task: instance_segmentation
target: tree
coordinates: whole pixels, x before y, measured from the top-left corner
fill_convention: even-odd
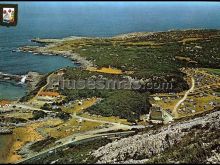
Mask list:
[[[41,118],[45,118],[47,115],[48,114],[42,111],[40,111],[34,110],[32,113],[33,117],[32,118],[33,120],[37,120]]]

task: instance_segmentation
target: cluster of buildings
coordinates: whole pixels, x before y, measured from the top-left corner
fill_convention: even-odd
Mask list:
[[[202,87],[208,85],[220,83],[220,78],[219,78],[216,76],[212,76],[207,74],[197,73],[193,75],[195,79],[196,83],[195,85],[198,87]]]
[[[181,71],[187,74],[188,77],[193,77],[195,81],[195,87],[193,92],[189,94],[187,98],[181,104],[178,109],[178,113],[187,114],[192,114],[197,112],[198,111],[203,111],[210,110],[216,107],[220,107],[220,100],[219,93],[214,90],[219,88],[220,79],[219,76],[210,74],[204,70],[198,69],[196,69],[182,68]],[[154,105],[151,109],[148,117],[150,121],[158,123],[169,123],[173,118],[171,110],[163,110],[163,109],[159,107]],[[167,96],[153,97],[154,102],[161,101],[164,103],[162,104],[168,104],[176,100],[179,100],[184,96],[175,94],[169,96],[167,93]]]

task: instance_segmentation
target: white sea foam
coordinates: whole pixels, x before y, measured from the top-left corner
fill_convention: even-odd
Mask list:
[[[28,75],[24,75],[23,77],[22,75],[22,78],[20,82],[18,83],[20,84],[24,84],[26,80],[27,76]]]

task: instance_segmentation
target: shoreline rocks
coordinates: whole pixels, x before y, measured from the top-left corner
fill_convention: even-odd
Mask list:
[[[91,67],[93,66],[92,62],[91,62],[83,57],[82,58],[79,54],[69,51],[63,51],[47,50],[53,45],[54,47],[54,44],[49,44],[44,47],[34,46],[26,46],[19,48],[19,51],[24,52],[28,52],[33,54],[34,55],[52,56],[62,56],[62,57],[70,59],[73,63],[78,64],[79,64],[84,68]]]

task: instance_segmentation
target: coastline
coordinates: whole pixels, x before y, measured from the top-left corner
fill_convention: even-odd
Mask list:
[[[34,42],[42,45],[38,46],[27,46],[19,47],[16,51],[27,52],[34,54],[32,55],[54,56],[61,56],[69,59],[73,62],[81,65],[79,66],[85,69],[89,67],[97,67],[97,65],[93,63],[96,61],[91,61],[82,56],[78,53],[77,53],[73,50],[69,50],[70,46],[67,50],[55,50],[51,48],[59,47],[61,44],[61,47],[70,41],[75,42],[75,41],[84,40],[83,42],[87,40],[96,40],[105,41],[106,39],[116,43],[122,41],[132,42],[133,40],[135,41],[139,39],[144,39],[147,41],[146,46],[154,47],[161,46],[161,42],[163,41],[158,42],[158,43],[154,41],[159,35],[165,36],[166,35],[171,35],[168,37],[170,37],[172,41],[166,41],[169,43],[177,42],[181,43],[185,43],[185,38],[189,38],[190,42],[192,38],[186,33],[197,33],[203,37],[197,37],[198,40],[205,39],[203,40],[210,38],[206,36],[203,36],[203,33],[218,33],[220,29],[208,29],[201,28],[197,29],[173,29],[165,31],[149,32],[135,32],[120,34],[110,37],[83,37],[73,36],[62,38],[53,39],[43,38],[37,38],[31,39],[31,42]],[[81,47],[80,43],[78,47]],[[183,35],[179,35],[179,33],[181,34]]]
[[[28,93],[34,90],[36,86],[43,76],[43,75],[37,72],[29,72],[25,75],[26,77],[25,82],[20,83],[22,82],[21,81],[23,77],[23,75],[9,75],[10,76],[17,76],[18,78],[17,77],[16,82],[13,78],[13,77],[9,79],[4,79],[0,80],[0,82],[5,83],[7,83],[15,87],[16,88],[24,88],[25,92],[24,95],[21,96],[16,98],[7,98],[8,96],[6,98],[6,96],[2,98],[0,98],[0,102],[1,100],[5,100],[16,101],[23,97]],[[6,75],[8,76],[8,74],[4,74]]]
[[[28,52],[33,54],[34,55],[52,56],[62,56],[62,57],[70,59],[73,63],[78,64],[81,66],[79,67],[86,68],[91,67],[93,66],[92,62],[82,57],[78,54],[71,51],[63,51],[47,50],[50,48],[57,45],[59,43],[64,41],[68,41],[72,39],[72,40],[76,38],[69,37],[71,38],[63,39],[33,39],[30,41],[42,44],[46,44],[45,45],[39,46],[26,46],[18,48],[18,51],[24,52]],[[81,37],[80,37],[76,39],[81,39]]]
[[[62,56],[78,63],[81,64],[80,67],[84,68],[88,70],[89,70],[90,67],[94,67],[95,68],[91,68],[90,72],[98,72],[103,69],[97,70],[92,63],[92,62],[81,56],[77,53],[73,53],[75,52],[73,50],[67,51],[50,50],[49,48],[53,47],[51,46],[57,46],[55,45],[60,44],[61,42],[65,42],[65,39],[35,39],[31,41],[34,42],[38,42],[45,45],[41,47],[42,46],[26,46],[18,49],[21,51],[27,52],[31,52],[33,54],[47,56]],[[21,144],[20,147],[18,154],[19,155],[28,151],[28,145]],[[44,137],[42,133],[38,130],[32,129],[34,130],[30,130],[35,133],[34,134],[37,132],[40,137],[36,138],[38,140]],[[121,74],[123,73],[119,70],[115,73],[117,74]],[[103,68],[104,71],[102,71],[106,73],[110,70],[105,71]],[[113,74],[111,73],[114,71],[116,70],[112,70],[109,74]],[[62,43],[63,45],[64,44],[66,43]],[[32,143],[27,143],[30,144]],[[46,77],[48,77],[47,75]]]

